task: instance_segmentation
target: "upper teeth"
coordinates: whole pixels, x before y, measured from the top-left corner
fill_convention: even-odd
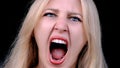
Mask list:
[[[63,44],[66,44],[66,42],[62,40],[57,39],[53,39],[55,40],[52,40],[52,42]]]

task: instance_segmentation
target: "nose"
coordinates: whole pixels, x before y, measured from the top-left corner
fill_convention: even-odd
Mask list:
[[[61,19],[57,20],[54,28],[55,30],[61,32],[62,33],[63,32],[67,32],[68,30],[68,25],[66,20],[64,19]]]

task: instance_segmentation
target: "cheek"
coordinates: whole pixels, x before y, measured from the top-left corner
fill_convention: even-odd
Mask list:
[[[49,37],[51,33],[51,31],[53,28],[53,24],[49,24],[52,22],[46,20],[43,20],[39,21],[34,29],[34,32],[35,38],[38,44],[45,43],[47,42]]]
[[[38,33],[40,35],[44,35],[45,36],[49,34],[50,34],[51,30],[53,29],[54,23],[55,22],[48,20],[50,19],[44,19],[44,18],[40,20],[37,24],[35,28],[35,33]]]
[[[86,39],[85,33],[83,27],[81,26],[77,26],[72,29],[71,30],[71,39],[72,45],[76,48],[80,48],[78,47],[82,48],[85,44],[87,40]]]

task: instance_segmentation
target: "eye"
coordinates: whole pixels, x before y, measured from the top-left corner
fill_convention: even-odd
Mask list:
[[[82,22],[82,21],[79,17],[73,16],[68,18],[71,19],[69,20],[76,22]]]
[[[58,16],[54,13],[49,12],[47,14],[46,12],[43,16],[51,17],[55,17]]]

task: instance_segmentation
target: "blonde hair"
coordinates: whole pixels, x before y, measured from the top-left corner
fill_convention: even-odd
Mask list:
[[[41,14],[45,6],[48,4],[49,0],[35,0],[35,1],[32,5],[22,25],[22,27],[18,35],[18,36],[13,44],[15,45],[6,61],[5,60],[5,64],[4,68],[34,68],[37,64],[38,63],[37,56],[37,44],[36,46],[35,41],[33,35],[33,31],[36,24],[40,18],[41,16]],[[81,58],[80,56],[78,59],[78,68],[107,68],[107,66],[102,52],[101,43],[101,38],[100,25],[97,11],[95,6],[92,0],[81,0],[83,15],[83,20],[86,33],[88,40],[88,42],[86,50],[84,54],[83,53]]]
[[[102,51],[101,40],[101,33],[100,24],[98,12],[94,2],[92,1],[94,0],[81,0],[81,3],[83,15],[83,19],[84,25],[83,25],[85,29],[88,41],[88,42],[87,46],[88,45],[84,54],[82,58],[83,59],[79,59],[78,68],[107,68],[107,65]]]

